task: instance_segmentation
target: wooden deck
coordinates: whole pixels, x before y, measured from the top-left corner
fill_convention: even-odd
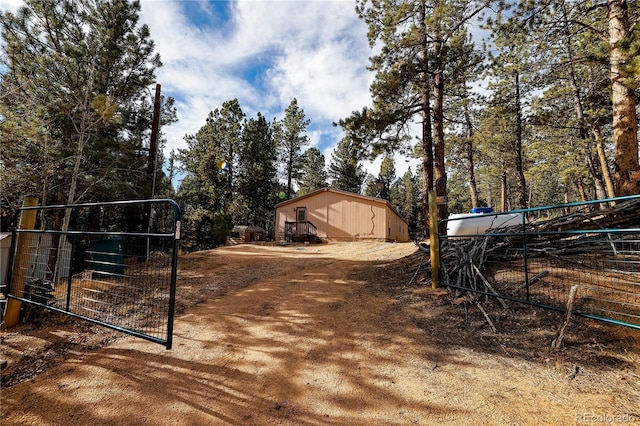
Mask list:
[[[292,222],[287,221],[285,224],[285,240],[288,242],[305,242],[320,243],[322,242],[321,238],[317,236],[317,227],[308,221]]]

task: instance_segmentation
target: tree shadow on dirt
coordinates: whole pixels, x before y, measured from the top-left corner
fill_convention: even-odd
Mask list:
[[[475,367],[456,353],[466,349],[495,358],[506,358],[561,369],[568,376],[581,374],[580,369],[615,371],[629,377],[629,388],[638,373],[638,335],[634,331],[576,317],[569,327],[564,348],[556,351],[549,346],[564,317],[559,313],[510,302],[508,311],[490,299],[482,302],[498,331],[494,334],[477,308],[454,305],[447,292],[430,292],[424,282],[429,270],[415,271],[424,259],[418,254],[396,260],[359,262],[309,256],[304,266],[289,264],[277,255],[261,257],[260,263],[232,264],[218,258],[212,268],[204,252],[183,263],[182,282],[173,348],[170,352],[131,338],[97,350],[84,350],[64,364],[74,371],[72,380],[59,382],[26,398],[20,393],[10,394],[4,407],[21,407],[36,419],[43,406],[57,407],[47,420],[52,424],[209,424],[213,421],[228,424],[406,424],[473,414],[471,408],[438,402],[465,392],[467,383],[449,383],[429,390],[422,383],[438,383],[440,372]],[[160,401],[166,409],[160,412],[139,407],[140,418],[130,417],[137,397],[143,395],[146,401]],[[109,371],[110,383],[88,385],[92,372]],[[602,387],[619,388],[619,383],[602,383]],[[349,270],[348,276],[339,274],[337,270]],[[110,392],[99,388],[116,385]]]
[[[481,303],[498,332],[493,332],[482,312],[471,304],[453,304],[454,298],[446,289],[431,291],[430,268],[422,266],[422,272],[415,274],[417,268],[424,260],[419,252],[415,255],[376,267],[380,272],[373,271],[368,267],[362,268],[359,273],[368,277],[368,285],[372,291],[380,291],[400,301],[412,315],[417,325],[443,347],[468,347],[488,354],[518,358],[532,362],[548,363],[550,358],[561,357],[564,363],[582,364],[619,370],[628,367],[637,368],[640,359],[632,355],[640,349],[640,335],[637,330],[577,316],[573,316],[567,329],[563,347],[558,350],[550,346],[565,318],[564,313],[515,302],[507,302],[507,310],[494,297],[481,297]]]
[[[603,392],[614,389],[631,415],[640,418],[640,390],[636,387],[640,376],[640,333],[635,329],[577,316],[572,317],[566,329],[562,347],[558,349],[552,348],[552,343],[565,319],[565,313],[515,302],[507,302],[507,310],[493,297],[480,298],[483,307],[496,329],[494,333],[482,311],[471,304],[454,304],[453,292],[446,289],[431,290],[430,268],[424,266],[425,256],[421,252],[389,263],[363,267],[357,273],[367,280],[370,291],[383,293],[401,302],[408,319],[421,329],[433,344],[445,353],[460,349],[483,353],[488,356],[536,364],[559,373],[567,383],[577,378],[582,380],[578,387]]]

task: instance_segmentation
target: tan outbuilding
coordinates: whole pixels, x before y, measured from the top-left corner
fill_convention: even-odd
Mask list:
[[[256,226],[238,225],[231,230],[231,235],[226,237],[225,244],[226,246],[240,244],[266,241],[267,237],[267,231],[262,228]]]
[[[407,242],[411,240],[408,234],[408,223],[388,201],[339,190],[327,188],[323,188],[302,196],[275,205],[276,240],[289,242],[296,241],[345,241],[368,240],[395,242]]]

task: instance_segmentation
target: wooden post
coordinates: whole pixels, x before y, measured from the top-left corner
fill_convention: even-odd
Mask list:
[[[431,266],[432,288],[435,289],[439,287],[438,283],[439,277],[438,275],[440,259],[439,249],[438,228],[438,212],[437,199],[435,191],[430,191],[428,195],[430,220],[430,248]]]
[[[566,308],[566,312],[565,319],[556,336],[551,345],[553,349],[558,349],[562,347],[564,337],[564,333],[566,328],[570,322],[574,304],[576,293],[579,287],[578,285],[573,285],[570,290]]]
[[[156,84],[154,103],[154,107],[152,125],[147,168],[148,177],[151,184],[150,190],[149,199],[153,199],[155,195],[156,166],[157,160],[157,145],[160,123],[161,101],[161,84]]]
[[[12,270],[10,288],[9,294],[20,297],[22,297],[24,291],[26,276],[29,260],[29,245],[31,238],[31,234],[27,233],[18,233],[18,237],[16,243],[16,252],[14,258],[14,266]],[[17,325],[19,321],[21,301],[13,299],[8,299],[7,302],[2,329],[6,329]],[[20,216],[20,221],[18,229],[33,229],[36,221],[37,211],[33,209],[23,211]],[[26,197],[23,202],[23,207],[33,207],[38,205],[38,198],[34,197]]]
[[[159,133],[161,105],[161,84],[156,84],[154,103],[154,107],[152,124],[147,168],[147,172],[150,185],[148,196],[149,199],[155,199],[157,162],[157,142]],[[143,220],[143,230],[149,233],[152,221],[152,204],[146,203],[144,206],[145,212]],[[147,237],[147,246],[146,255],[148,258],[150,251],[150,241]]]

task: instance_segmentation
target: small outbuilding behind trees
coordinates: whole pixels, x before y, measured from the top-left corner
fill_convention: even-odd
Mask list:
[[[233,245],[263,241],[266,241],[267,237],[267,231],[262,228],[255,226],[239,225],[232,228],[231,235],[226,238],[226,245]]]
[[[313,241],[317,242],[369,240],[395,242],[406,242],[410,241],[407,221],[400,214],[393,205],[386,200],[329,188],[324,188],[302,196],[275,205],[276,240],[289,242],[298,241]]]

